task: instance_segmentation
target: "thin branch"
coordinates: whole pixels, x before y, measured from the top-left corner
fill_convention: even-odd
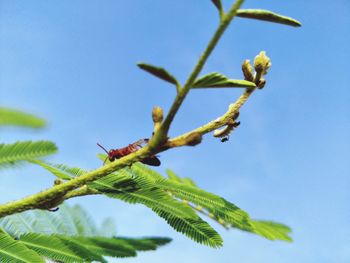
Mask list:
[[[167,141],[167,143],[162,148],[166,149],[188,145],[188,139],[192,137],[195,134],[205,135],[206,134],[224,126],[229,122],[232,118],[240,109],[248,99],[255,89],[248,89],[240,96],[236,102],[229,105],[228,111],[218,118],[204,125],[186,133],[171,139]]]
[[[232,6],[228,13],[224,15],[220,22],[219,26],[199,60],[192,71],[188,78],[183,87],[177,95],[164,121],[158,131],[153,137],[150,142],[150,147],[155,149],[165,142],[167,139],[167,135],[171,124],[177,112],[182,104],[192,85],[198,76],[205,64],[208,58],[212,52],[225,31],[228,26],[235,16],[239,8],[243,4],[244,0],[237,0]]]

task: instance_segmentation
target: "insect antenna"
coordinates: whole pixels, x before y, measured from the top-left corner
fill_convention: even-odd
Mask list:
[[[104,165],[109,157],[108,151],[101,145],[98,143],[97,144],[98,146],[104,150],[107,154],[107,156],[104,161],[103,163]]]
[[[103,146],[98,143],[96,144],[101,148],[108,154],[108,152]]]

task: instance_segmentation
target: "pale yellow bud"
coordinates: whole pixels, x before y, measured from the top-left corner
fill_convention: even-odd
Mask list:
[[[157,106],[158,107],[154,107],[152,113],[152,118],[154,123],[161,123],[163,120],[163,112],[162,108]]]
[[[271,67],[271,63],[270,58],[266,56],[266,52],[265,51],[261,51],[255,58],[254,63],[254,67],[257,74],[263,75],[267,74],[268,69]]]
[[[245,80],[249,81],[253,81],[254,80],[254,76],[252,67],[250,63],[250,59],[249,61],[248,59],[243,62],[242,67],[243,74],[245,78]]]

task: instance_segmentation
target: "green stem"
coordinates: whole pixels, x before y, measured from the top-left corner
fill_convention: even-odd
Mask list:
[[[150,147],[155,148],[165,141],[171,124],[176,114],[183,102],[185,98],[202,69],[205,63],[217,44],[223,34],[230,23],[232,21],[241,5],[243,4],[244,0],[237,0],[232,6],[227,14],[223,16],[221,20],[218,28],[211,39],[202,55],[189,76],[183,87],[177,95],[167,115],[158,132],[150,142]]]

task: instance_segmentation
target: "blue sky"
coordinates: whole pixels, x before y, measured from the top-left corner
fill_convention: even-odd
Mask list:
[[[198,245],[174,231],[162,220],[142,206],[133,206],[101,197],[76,198],[69,203],[79,203],[93,212],[95,221],[100,223],[105,216],[115,218],[119,234],[132,236],[153,235],[172,237],[174,242],[154,253],[141,253],[138,258],[123,260],[125,262],[196,262],[350,262],[350,177],[350,84],[349,64],[350,2],[346,0],[330,1],[267,1],[247,0],[243,7],[268,9],[298,18],[304,25],[298,29],[275,24],[241,19],[235,20],[210,58],[202,73],[219,71],[233,78],[241,78],[240,65],[245,58],[253,59],[260,50],[265,50],[273,61],[265,89],[256,92],[241,112],[241,126],[234,132],[229,142],[223,144],[208,135],[198,147],[177,149],[161,154],[162,165],[158,170],[163,173],[169,167],[182,176],[189,176],[205,189],[221,195],[250,213],[253,218],[277,220],[293,227],[294,243],[271,242],[250,234],[223,230],[213,222],[225,241],[223,249],[213,249]],[[0,105],[18,108],[40,115],[50,122],[45,130],[38,132],[8,128],[0,130],[1,142],[11,142],[21,139],[48,139],[56,142],[60,150],[50,161],[92,169],[101,165],[95,156],[99,151],[95,142],[100,142],[108,148],[117,148],[149,135],[152,129],[151,110],[156,104],[168,110],[175,94],[173,87],[139,70],[134,63],[142,61],[165,67],[183,82],[189,73],[216,27],[217,14],[209,0],[173,1],[91,1],[18,1],[0,0]],[[238,97],[242,90],[196,90],[190,93],[173,124],[170,134],[174,136],[203,124],[225,112],[228,104]],[[0,170],[0,202],[12,200],[41,190],[52,185],[53,178],[38,167],[23,167],[12,171]],[[223,2],[227,8],[232,2],[227,0]]]

